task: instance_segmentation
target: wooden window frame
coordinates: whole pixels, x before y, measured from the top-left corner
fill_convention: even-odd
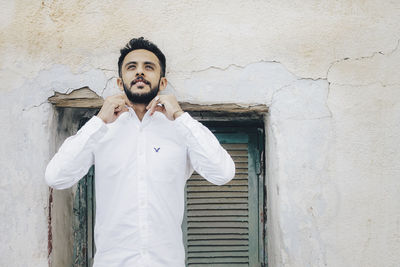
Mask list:
[[[245,130],[256,125],[261,129],[262,134],[257,134],[258,142],[264,146],[264,118],[269,109],[264,105],[251,105],[253,106],[234,104],[215,104],[207,105],[193,104],[185,102],[180,102],[182,109],[188,112],[196,119],[200,121],[208,127],[216,127],[220,128],[227,127],[238,130]],[[75,197],[74,212],[75,216],[74,221],[75,226],[85,224],[87,229],[80,227],[74,228],[74,237],[78,239],[82,238],[86,239],[86,243],[82,246],[74,247],[73,256],[77,261],[73,262],[73,266],[81,266],[85,262],[86,266],[91,266],[90,260],[90,255],[94,255],[93,230],[88,227],[93,221],[95,214],[88,210],[88,205],[94,207],[94,184],[90,182],[85,183],[87,184],[77,185]],[[57,112],[63,114],[65,110],[69,110],[73,114],[72,118],[80,118],[80,124],[98,112],[103,103],[103,99],[87,87],[83,87],[68,94],[57,93],[48,99],[59,112]],[[267,266],[266,236],[266,196],[264,166],[264,152],[256,161],[258,172],[258,194],[259,228],[259,232],[257,237],[259,241],[258,251],[259,259],[262,267]],[[87,216],[88,220],[82,221],[81,215]],[[90,188],[93,193],[85,191],[84,188]]]

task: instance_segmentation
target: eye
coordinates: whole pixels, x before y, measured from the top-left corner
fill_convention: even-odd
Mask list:
[[[129,69],[134,69],[135,67],[135,65],[130,65],[126,68]]]
[[[149,65],[146,65],[146,69],[151,70],[155,69],[152,67],[154,66]]]

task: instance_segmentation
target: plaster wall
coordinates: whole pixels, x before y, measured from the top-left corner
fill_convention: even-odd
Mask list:
[[[48,250],[48,233],[49,191],[43,179],[46,164],[54,153],[60,137],[56,132],[55,111],[46,99],[55,92],[66,92],[86,86],[105,97],[116,92],[115,82],[119,49],[132,37],[143,36],[155,42],[165,52],[167,59],[168,92],[174,93],[182,101],[207,104],[214,103],[265,104],[270,107],[266,121],[266,165],[268,201],[268,266],[396,266],[400,260],[400,220],[399,177],[400,85],[399,67],[400,5],[397,1],[349,0],[329,1],[224,1],[69,1],[38,1],[0,1],[0,51],[1,177],[0,266],[48,266],[64,260]],[[69,216],[58,214],[58,219]]]

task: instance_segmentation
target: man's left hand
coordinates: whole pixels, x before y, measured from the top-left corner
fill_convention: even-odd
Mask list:
[[[181,108],[174,95],[158,95],[150,102],[146,108],[148,110],[150,110],[150,115],[152,115],[157,111],[162,113],[170,120],[174,120],[178,117],[184,113],[184,112]]]

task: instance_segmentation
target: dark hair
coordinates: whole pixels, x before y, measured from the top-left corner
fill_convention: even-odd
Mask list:
[[[166,59],[164,55],[158,47],[153,43],[147,40],[142,37],[138,38],[134,38],[129,41],[120,51],[121,54],[118,61],[118,72],[120,77],[122,77],[121,68],[122,70],[122,65],[123,61],[127,54],[134,50],[143,49],[147,50],[151,52],[156,55],[159,60],[159,61],[161,68],[161,77],[165,76],[166,63]]]

